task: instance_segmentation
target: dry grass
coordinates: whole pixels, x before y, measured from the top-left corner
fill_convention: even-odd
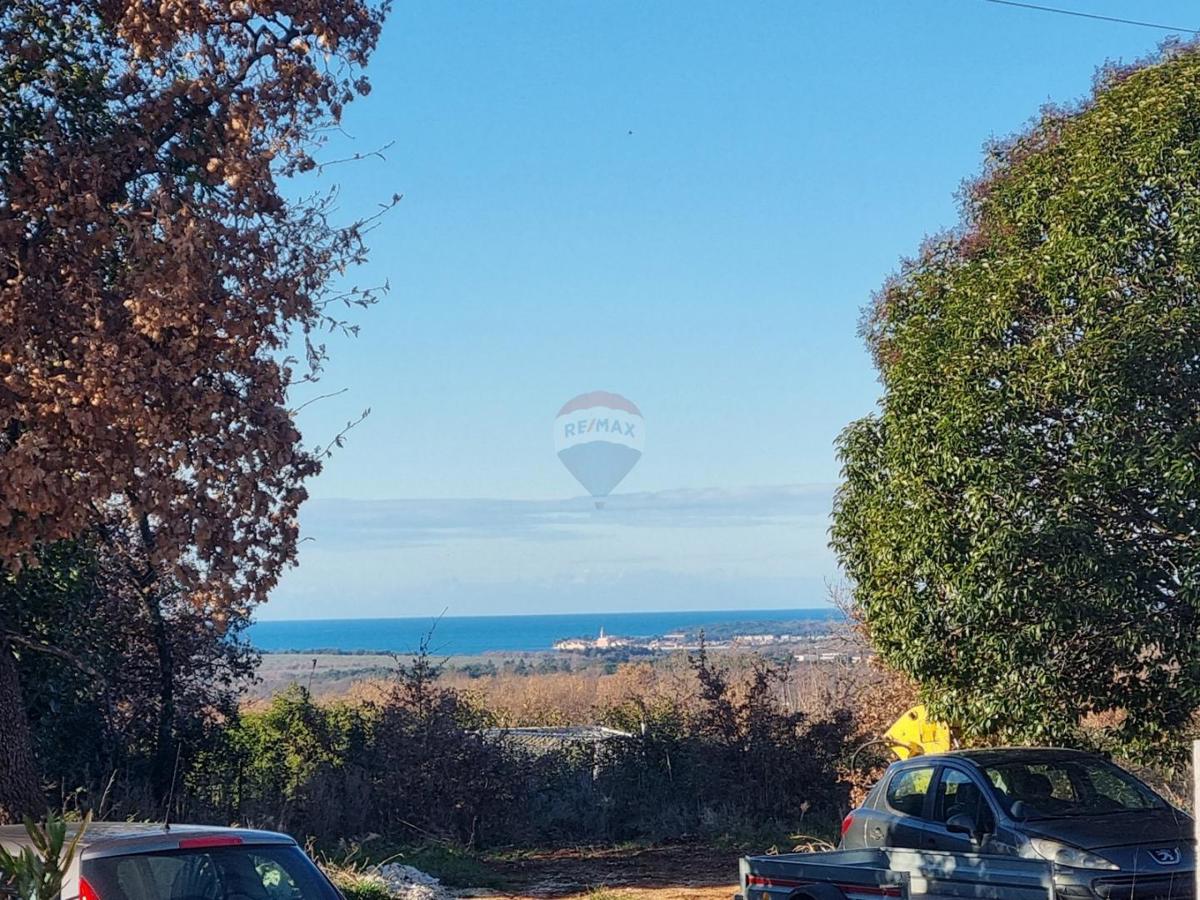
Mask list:
[[[650,710],[663,703],[686,709],[698,702],[697,682],[686,656],[681,654],[648,662],[627,662],[610,674],[598,667],[568,672],[515,674],[508,672],[473,678],[457,670],[444,673],[440,683],[463,693],[492,714],[502,727],[587,724],[597,722],[608,711],[632,704]],[[787,678],[777,686],[781,707],[788,712],[799,711],[819,720],[838,709],[852,709],[865,724],[864,733],[881,734],[915,699],[913,687],[872,662],[850,663],[793,663]],[[730,668],[734,684],[746,682],[745,675],[758,659],[753,653],[726,653],[719,655],[720,665]],[[341,696],[351,700],[373,700],[381,698],[387,682],[365,678],[350,685]]]

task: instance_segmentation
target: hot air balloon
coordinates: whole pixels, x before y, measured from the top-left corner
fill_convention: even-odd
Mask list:
[[[644,444],[644,421],[637,406],[619,394],[597,391],[580,395],[567,402],[560,410],[555,421],[555,448],[558,456],[568,470],[595,499],[597,508],[603,508],[604,500],[631,470],[640,458]]]

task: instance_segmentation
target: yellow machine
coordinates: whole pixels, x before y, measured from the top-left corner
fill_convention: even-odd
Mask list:
[[[905,759],[922,754],[944,752],[951,750],[951,734],[947,725],[929,720],[926,709],[923,705],[918,705],[904,713],[885,733],[884,737],[899,758]]]

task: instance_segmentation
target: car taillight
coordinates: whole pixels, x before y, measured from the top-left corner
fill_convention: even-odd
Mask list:
[[[233,846],[240,845],[244,842],[241,837],[227,836],[210,836],[206,837],[187,838],[180,840],[178,844],[179,849],[194,849]]]
[[[841,835],[843,839],[853,824],[854,816],[854,811],[852,811],[846,815],[841,824]]]
[[[100,900],[99,895],[85,878],[81,878],[79,888],[79,900]]]

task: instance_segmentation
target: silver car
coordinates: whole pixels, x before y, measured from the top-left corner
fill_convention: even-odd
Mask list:
[[[847,849],[888,847],[976,854],[1014,855],[1052,863],[1057,897],[1085,900],[1194,900],[1195,856],[1194,821],[1127,772],[1097,755],[1062,749],[1001,748],[919,756],[892,765],[859,808],[849,813],[842,825],[842,846]]]
[[[63,900],[341,900],[340,893],[289,836],[272,832],[200,826],[123,823],[92,823],[86,830],[63,887]],[[0,843],[14,853],[31,842],[21,826],[0,826]]]

